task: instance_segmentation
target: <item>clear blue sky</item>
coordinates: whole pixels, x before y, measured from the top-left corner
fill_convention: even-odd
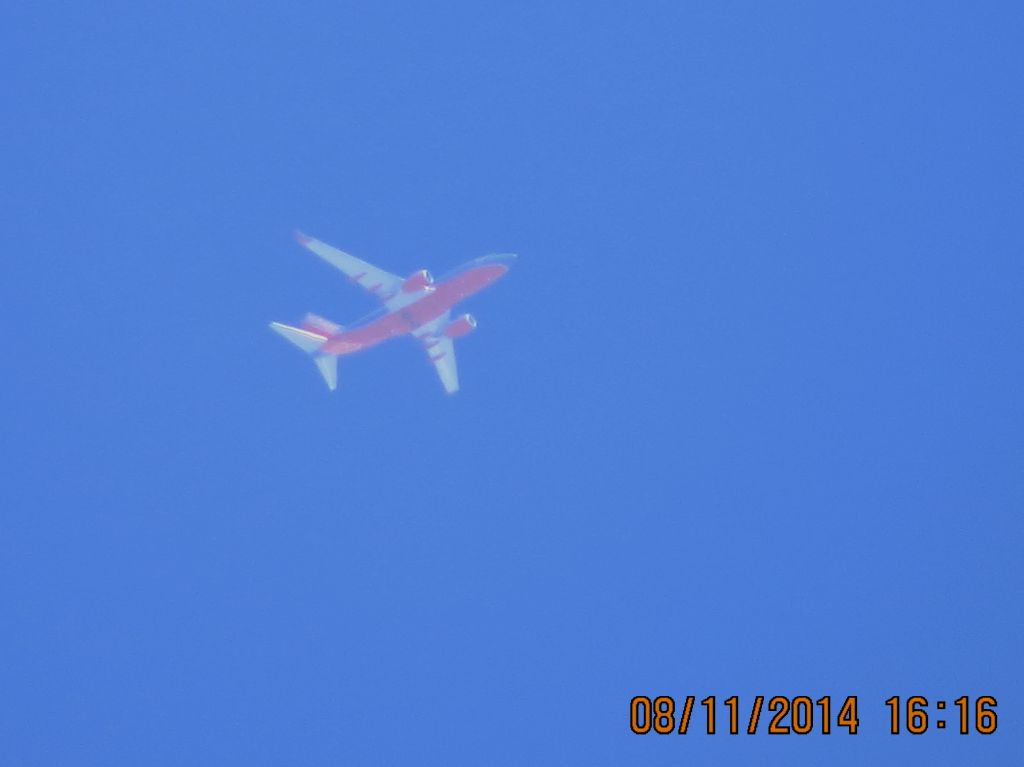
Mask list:
[[[0,486],[0,763],[14,765],[567,765],[1004,763],[1021,753],[1024,460],[1022,249],[1024,17],[1017,3],[646,3],[321,3],[17,4],[2,11],[2,377],[4,473]],[[373,303],[290,239],[295,226],[402,275],[426,266],[439,273],[488,251],[521,254],[509,278],[465,304],[481,325],[459,348],[463,393],[447,399],[415,344],[400,341],[341,362],[341,390],[330,396],[310,363],[265,327],[312,311],[349,323]],[[860,735],[636,737],[627,728],[631,696],[860,695]],[[998,735],[886,735],[885,697],[919,693],[934,698],[995,694],[1002,717]]]

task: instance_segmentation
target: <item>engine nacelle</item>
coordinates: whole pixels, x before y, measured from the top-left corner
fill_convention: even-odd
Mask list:
[[[402,285],[402,291],[405,293],[415,293],[431,287],[433,283],[433,278],[428,270],[422,269],[409,276]]]
[[[477,322],[473,316],[467,313],[451,321],[444,329],[443,334],[450,338],[458,338],[467,335],[476,328]]]

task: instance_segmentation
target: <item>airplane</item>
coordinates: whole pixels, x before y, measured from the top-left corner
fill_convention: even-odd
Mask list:
[[[337,357],[366,349],[395,337],[411,335],[420,343],[434,367],[446,392],[452,395],[460,389],[453,341],[472,332],[478,326],[475,318],[467,313],[452,319],[451,312],[455,304],[485,288],[506,274],[515,260],[515,254],[487,255],[468,262],[435,281],[428,270],[422,269],[405,278],[390,273],[307,235],[296,231],[295,236],[300,244],[345,274],[351,282],[358,284],[381,301],[380,308],[345,328],[314,314],[307,314],[301,326],[295,327],[277,322],[270,322],[270,328],[312,357],[329,389],[334,391],[338,386]]]

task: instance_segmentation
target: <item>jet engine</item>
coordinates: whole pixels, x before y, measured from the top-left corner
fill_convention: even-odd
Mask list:
[[[478,324],[472,315],[467,313],[451,321],[444,329],[443,334],[450,338],[458,338],[466,335],[473,331]]]
[[[405,293],[415,293],[431,287],[433,283],[433,278],[428,270],[422,269],[409,276],[402,285],[402,291]]]

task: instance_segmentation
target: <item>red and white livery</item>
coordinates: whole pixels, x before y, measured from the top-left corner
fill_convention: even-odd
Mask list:
[[[316,315],[308,314],[300,327],[295,327],[276,322],[269,324],[272,329],[311,356],[331,391],[337,388],[337,358],[368,348],[395,337],[411,335],[421,344],[435,368],[446,392],[452,394],[460,389],[453,340],[471,333],[478,323],[469,313],[452,318],[452,306],[504,276],[516,258],[511,254],[488,255],[469,262],[435,281],[429,271],[422,269],[405,278],[394,275],[320,241],[296,232],[299,243],[338,269],[381,301],[381,308],[346,328]]]

